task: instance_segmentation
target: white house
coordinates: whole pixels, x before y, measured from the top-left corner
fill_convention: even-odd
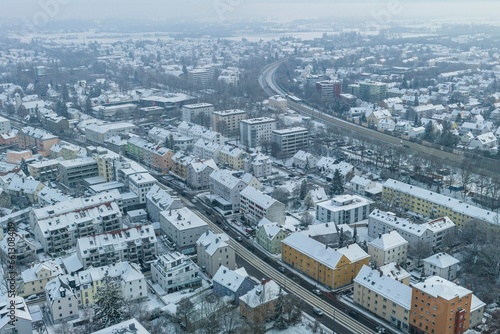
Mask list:
[[[32,325],[32,320],[33,320],[27,305],[26,304],[24,298],[16,296],[16,297],[12,299],[8,299],[6,294],[1,302],[0,300],[0,334],[33,334]],[[16,313],[12,314],[12,310]],[[15,315],[12,319],[11,315]]]
[[[226,233],[216,234],[209,230],[200,236],[196,243],[197,247],[197,263],[208,275],[213,276],[222,265],[232,270],[236,268],[235,255],[235,250],[228,244],[229,238]]]
[[[81,297],[76,285],[76,279],[70,275],[61,275],[48,282],[45,288],[47,310],[51,316],[53,321],[55,324],[64,323],[79,318],[78,310],[81,303]]]
[[[225,211],[229,211],[231,210],[235,211],[239,210],[240,204],[240,192],[247,186],[244,181],[235,177],[227,170],[220,169],[213,171],[210,175],[210,183],[209,185],[211,194],[212,194],[211,198],[214,205]]]
[[[240,210],[244,215],[245,219],[253,224],[257,224],[262,218],[266,218],[281,225],[285,223],[285,205],[271,197],[259,191],[252,187],[247,187],[240,192]]]
[[[335,197],[330,200],[318,203],[316,207],[316,219],[323,223],[334,222],[337,224],[348,224],[355,223],[368,218],[368,215],[370,211],[370,205],[374,203],[372,201],[356,195],[341,195]]]
[[[422,260],[424,267],[424,271],[426,276],[436,276],[436,275],[451,281],[455,279],[457,276],[458,265],[460,261],[452,256],[446,253],[437,253]]]
[[[401,236],[397,231],[393,231],[383,234],[379,234],[379,237],[374,239],[368,243],[368,252],[371,256],[373,261],[379,266],[381,266],[393,262],[400,264],[405,263],[408,255],[408,241]]]
[[[163,233],[165,234],[176,244],[177,250],[184,254],[191,254],[196,252],[195,245],[200,236],[208,230],[208,224],[192,211],[186,207],[183,208],[165,211],[160,214],[160,227]]]
[[[199,274],[199,267],[187,256],[178,252],[173,253],[165,253],[159,256],[159,257],[151,266],[151,274],[153,282],[158,283],[163,290],[169,293],[189,287],[197,286],[201,285],[202,278]]]
[[[496,151],[498,148],[497,142],[497,138],[495,136],[492,132],[488,132],[477,136],[472,140],[471,140],[469,144],[469,148],[474,149],[484,150],[491,151]]]
[[[303,170],[309,170],[314,168],[319,160],[319,159],[312,154],[308,152],[302,151],[304,150],[299,150],[293,157],[293,164],[294,166]]]

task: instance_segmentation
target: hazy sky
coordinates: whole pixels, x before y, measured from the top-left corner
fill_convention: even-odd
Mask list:
[[[374,19],[396,21],[400,19],[441,18],[446,19],[468,18],[475,20],[499,21],[500,1],[496,0],[465,1],[457,0],[437,0],[433,1],[403,0],[314,0],[310,1],[298,0],[141,0],[0,0],[0,17],[25,18],[30,21],[37,20],[61,20],[79,18],[101,20],[107,18],[145,18],[158,19],[181,18],[223,22],[241,19],[269,19],[283,21],[304,18],[331,17],[368,17]]]

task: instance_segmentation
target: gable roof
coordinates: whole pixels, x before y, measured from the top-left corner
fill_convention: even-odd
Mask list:
[[[233,271],[222,265],[217,271],[213,278],[213,282],[225,287],[231,291],[236,292],[247,277],[249,277],[244,267],[238,269]]]

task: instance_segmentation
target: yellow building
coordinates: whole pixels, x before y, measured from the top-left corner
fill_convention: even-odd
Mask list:
[[[282,241],[282,260],[286,263],[304,273],[320,283],[333,289],[337,289],[351,283],[363,266],[369,264],[370,256],[356,244],[354,244],[338,249],[331,248],[305,235],[298,233],[294,233]]]
[[[382,200],[390,207],[396,207],[405,210],[411,211],[431,218],[447,216],[459,227],[463,227],[465,223],[471,220],[479,220],[498,225],[499,216],[494,212],[482,209],[464,202],[457,199],[446,196],[421,188],[398,181],[389,178],[383,185]]]
[[[230,110],[216,111],[212,112],[211,119],[212,131],[220,132],[223,136],[227,137],[231,137],[235,136],[239,134],[239,125],[240,121],[246,119],[247,112],[243,110],[237,109],[232,109]]]
[[[102,147],[97,147],[95,151],[92,156],[96,160],[98,167],[98,171],[99,175],[105,178],[107,182],[114,181],[114,161],[120,159],[120,155],[114,152]]]
[[[219,152],[218,165],[223,166],[225,165],[232,169],[239,170],[244,169],[244,160],[247,156],[245,151],[235,146],[227,144],[222,147]]]
[[[28,269],[24,270],[21,274],[17,292],[18,295],[22,297],[27,297],[31,295],[45,293],[45,287],[48,282],[55,277],[56,277],[65,273],[60,266],[60,265],[52,261],[47,261],[43,263],[32,264]]]
[[[359,305],[387,321],[396,327],[407,333],[409,326],[409,315],[411,306],[412,288],[384,274],[383,270],[377,269],[372,269],[371,267],[364,265],[354,280],[354,292],[353,299],[355,303]]]

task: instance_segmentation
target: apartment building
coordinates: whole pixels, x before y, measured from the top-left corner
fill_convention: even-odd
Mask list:
[[[134,227],[78,238],[76,245],[76,252],[78,257],[84,268],[106,266],[121,261],[128,261],[138,263],[144,268],[148,268],[151,262],[155,260],[157,252],[156,246],[157,242],[156,236],[152,225],[142,225]]]
[[[431,220],[423,224],[418,224],[406,219],[398,217],[393,213],[389,212],[384,212],[377,209],[369,214],[368,229],[368,235],[373,238],[377,238],[379,234],[383,234],[395,230],[412,245],[416,245],[419,243],[426,244],[435,250],[440,248],[444,240],[455,234],[455,224],[447,217]]]
[[[177,250],[183,254],[192,254],[196,252],[195,245],[200,236],[208,231],[208,224],[192,211],[186,207],[170,210],[161,212],[160,217],[160,226],[162,233],[166,234],[176,245]]]
[[[74,188],[81,184],[84,179],[91,177],[97,176],[99,175],[98,164],[93,158],[89,157],[84,157],[71,160],[58,161],[59,181],[64,185],[69,188]]]
[[[202,159],[214,159],[214,161],[218,161],[219,151],[222,145],[219,144],[215,142],[208,141],[203,139],[198,139],[200,140],[196,141],[193,147],[193,153],[197,158]]]
[[[387,98],[387,84],[379,82],[375,82],[371,81],[372,82],[359,82],[359,94],[353,94],[358,96],[359,98],[365,101],[374,103],[379,102]]]
[[[241,121],[239,125],[240,135],[240,143],[245,146],[251,148],[255,148],[262,145],[263,142],[271,142],[271,135],[272,131],[276,129],[277,120],[267,117],[262,117],[260,118],[246,119]]]
[[[224,144],[225,140],[224,136],[218,132],[210,130],[207,127],[183,121],[179,124],[178,129],[178,135],[182,136],[191,137],[197,140],[202,139],[209,141],[215,142],[218,144]]]
[[[281,241],[286,238],[286,234],[282,228],[277,224],[272,222],[265,218],[264,217],[259,223],[256,233],[256,242],[267,251],[273,254],[280,254],[282,247]]]
[[[253,175],[258,178],[272,175],[272,161],[269,156],[263,154],[259,152],[260,153],[254,153],[249,155],[244,161],[244,165],[245,171],[249,172]]]
[[[160,213],[167,210],[180,208],[184,206],[182,202],[179,197],[173,196],[159,186],[160,185],[155,184],[149,191],[146,195],[146,210],[148,214],[150,222],[160,222]]]
[[[275,156],[291,157],[300,150],[308,150],[309,146],[309,132],[306,128],[300,127],[294,127],[285,129],[277,130],[273,130],[271,135],[272,149]]]
[[[464,227],[465,223],[471,220],[479,220],[493,224],[498,226],[498,215],[492,211],[488,211],[456,199],[392,179],[388,179],[383,185],[382,199],[390,206],[392,206],[407,210],[430,217],[438,217],[447,216],[460,228]]]
[[[226,233],[216,234],[209,230],[200,236],[196,243],[197,257],[197,265],[209,275],[213,277],[219,268],[223,265],[232,270],[236,268],[235,255],[235,250],[228,244],[229,238]]]
[[[211,115],[211,120],[212,130],[220,133],[226,137],[236,137],[239,133],[239,123],[246,119],[247,115],[246,111],[238,109],[229,109],[231,110],[214,111]]]
[[[32,177],[36,180],[43,182],[50,181],[54,181],[58,180],[59,174],[59,164],[58,166],[59,161],[55,160],[44,160],[32,162],[28,164],[28,169],[31,177]]]
[[[333,249],[305,235],[298,233],[293,233],[282,241],[282,258],[283,262],[300,271],[320,283],[333,289],[337,289],[351,283],[361,269],[363,265],[368,265],[370,260],[370,256],[360,248],[356,243],[339,249]]]
[[[5,334],[9,333],[22,334],[33,334],[33,318],[27,305],[23,297],[16,296],[11,299],[4,298],[0,303],[0,319],[2,319],[0,326],[0,333]],[[10,317],[12,311],[15,312],[16,321],[14,322],[9,321]],[[0,103],[1,106],[1,100]]]
[[[214,171],[210,175],[209,188],[212,195],[210,198],[213,204],[224,211],[237,211],[240,207],[240,192],[247,186],[244,181],[233,176],[228,170],[219,169]]]
[[[275,95],[268,98],[269,104],[269,108],[276,110],[280,112],[286,112],[288,109],[287,103],[287,99],[284,97],[279,95]]]
[[[334,197],[331,199],[317,204],[316,209],[316,219],[323,223],[334,222],[337,224],[352,224],[368,218],[370,210],[370,205],[374,203],[372,201],[357,195],[340,195]]]
[[[412,288],[386,275],[379,269],[374,269],[364,264],[360,271],[354,279],[354,290],[353,299],[355,303],[388,322],[402,331],[407,332],[409,328],[409,322],[412,299]]]
[[[157,179],[148,173],[137,173],[128,175],[128,184],[130,191],[136,194],[139,198],[139,203],[142,204],[146,203],[146,196],[152,187],[157,184]]]
[[[271,221],[283,225],[285,221],[285,205],[271,197],[259,191],[252,187],[248,186],[240,192],[240,210],[244,215],[245,219],[249,222],[255,225],[264,218],[266,218]]]
[[[114,167],[115,161],[123,160],[123,158],[118,154],[105,148],[101,147],[96,147],[91,150],[89,156],[93,157],[96,161],[98,165],[98,175],[103,177],[108,182],[115,180],[115,171]]]
[[[151,274],[153,282],[158,284],[165,292],[170,293],[181,290],[185,288],[193,287],[201,285],[202,279],[199,273],[199,267],[187,256],[178,252],[171,253],[165,253],[160,255],[157,260],[152,263],[151,268]]]
[[[221,166],[226,166],[229,168],[236,170],[242,170],[244,167],[244,161],[247,156],[246,152],[240,148],[234,145],[226,144],[220,148],[219,152],[218,165]]]
[[[147,284],[145,276],[141,271],[141,267],[135,263],[123,261],[108,265],[92,268],[78,272],[76,275],[77,288],[80,294],[82,307],[92,306],[96,301],[96,296],[98,289],[102,288],[105,282],[106,275],[119,285],[118,286],[125,301],[134,301],[146,299],[148,295]]]
[[[127,140],[126,150],[128,154],[147,166],[166,173],[172,169],[172,156],[174,155],[174,151],[170,150],[160,143],[151,143],[146,140],[139,137],[132,137]]]
[[[34,219],[33,223],[33,232],[36,240],[40,242],[44,251],[49,254],[54,255],[59,254],[75,246],[77,239],[82,237],[114,230],[120,228],[122,216],[118,204],[113,201],[98,203],[94,206],[87,205],[83,206],[76,202],[70,200],[51,206],[45,208],[48,212],[52,212],[46,219]],[[72,210],[65,212],[58,212],[54,209],[63,205],[72,206]],[[42,209],[37,209],[33,211],[44,210]]]
[[[18,135],[18,144],[20,149],[28,149],[36,152],[44,157],[50,156],[50,150],[52,146],[59,143],[59,138],[56,136],[44,130],[36,128],[29,126],[27,126],[19,130]]]
[[[319,93],[322,99],[332,99],[335,97],[339,97],[342,92],[342,84],[340,81],[336,80],[322,80],[324,81],[320,81],[316,82],[316,89]]]
[[[81,306],[81,296],[76,285],[76,279],[70,275],[61,275],[47,282],[45,290],[47,310],[51,317],[54,324],[65,323],[79,318],[79,309]]]
[[[213,171],[218,169],[217,165],[213,159],[207,160],[201,160],[191,161],[187,168],[187,174],[186,183],[188,187],[194,190],[208,189],[210,181],[210,176]]]
[[[460,334],[477,325],[477,319],[482,319],[485,304],[472,294],[472,291],[458,285],[438,276],[433,276],[428,278],[423,282],[416,283],[412,287],[412,294],[410,316],[410,333],[413,334]]]
[[[210,126],[210,116],[214,110],[214,106],[209,103],[198,103],[192,104],[183,105],[181,109],[182,113],[182,120],[188,122],[198,124],[206,127]]]
[[[63,275],[64,271],[59,264],[52,260],[41,263],[31,263],[27,269],[21,272],[17,288],[17,295],[23,297],[27,297],[31,295],[45,293],[45,287],[48,282],[59,275]]]
[[[392,262],[400,264],[406,263],[408,252],[408,241],[401,236],[397,231],[391,231],[384,234],[379,234],[379,237],[374,239],[368,243],[368,252],[373,260],[379,267]]]
[[[11,125],[11,121],[5,118],[0,116],[0,133],[7,133],[11,132],[12,128]]]
[[[187,169],[191,161],[192,161],[196,159],[194,156],[190,155],[186,155],[181,151],[176,153],[172,156],[172,167],[171,173],[180,179],[184,181],[187,179]]]
[[[11,238],[5,237],[2,229],[0,232],[0,237],[3,237],[0,241],[0,254],[2,259],[7,259],[12,258],[12,255],[14,255],[14,259],[16,263],[25,263],[26,261],[30,261],[33,256],[35,256],[37,250],[37,246],[35,240],[31,238],[28,232],[19,230],[10,235]],[[7,220],[5,220],[4,224],[7,224]],[[13,253],[11,248],[15,248]],[[10,239],[14,238],[14,240]]]
[[[95,144],[102,145],[109,139],[121,133],[131,133],[136,127],[134,124],[126,122],[117,122],[115,123],[92,124],[85,127],[85,137],[87,141]]]

